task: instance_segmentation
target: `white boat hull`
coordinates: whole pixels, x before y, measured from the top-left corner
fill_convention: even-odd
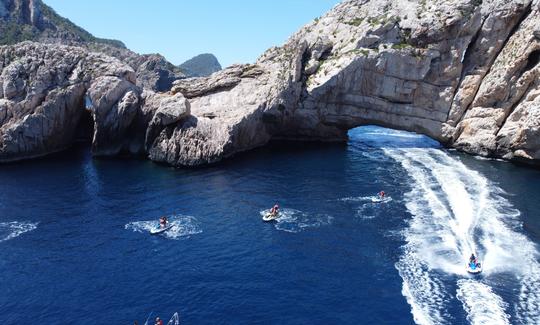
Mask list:
[[[163,228],[159,228],[150,230],[150,232],[152,235],[156,235],[161,234],[169,230],[174,226],[170,225]]]
[[[467,272],[471,274],[478,274],[482,272],[482,264],[480,263],[479,262],[475,268],[472,268],[469,263],[468,265],[467,263],[466,268]]]
[[[268,222],[276,220],[279,216],[279,213],[275,214],[271,214],[269,213],[265,215],[264,215],[262,219],[264,220],[262,221]]]

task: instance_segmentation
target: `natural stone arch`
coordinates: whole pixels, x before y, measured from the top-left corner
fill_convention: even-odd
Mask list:
[[[93,104],[90,109],[94,120],[93,141],[93,152],[99,154],[102,150],[121,151],[112,140],[102,147],[100,143],[101,139],[111,140],[123,137],[125,129],[132,121],[138,109],[139,92],[135,84],[135,77],[132,69],[112,58],[100,54],[87,52],[81,48],[25,42],[19,45],[1,47],[2,61],[2,73],[0,77],[0,136],[0,160],[4,162],[36,157],[65,149],[77,141],[80,123],[85,116],[85,101],[90,100]],[[116,133],[111,135],[110,130]]]

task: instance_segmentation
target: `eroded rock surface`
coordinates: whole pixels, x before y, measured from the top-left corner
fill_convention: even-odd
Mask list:
[[[122,153],[145,154],[145,133],[148,125],[163,124],[176,122],[172,116],[177,113],[174,108],[143,101],[148,97],[157,95],[150,91],[142,99],[141,90],[136,84],[136,75],[132,68],[116,59],[102,54],[90,52],[82,48],[59,45],[46,45],[38,43],[27,42],[12,46],[0,46],[0,161],[10,161],[41,156],[67,148],[78,140],[92,141],[92,152],[96,155],[114,155]],[[89,127],[80,123],[90,123],[91,134],[87,135],[88,139],[81,139],[80,131]],[[180,95],[165,98],[162,102],[180,102],[184,98]]]
[[[342,141],[346,139],[348,129],[361,125],[374,124],[426,134],[448,145],[470,153],[536,163],[540,159],[539,120],[540,5],[538,0],[456,0],[434,1],[346,0],[296,33],[282,46],[269,49],[253,64],[233,66],[207,77],[176,80],[164,76],[173,86],[169,93],[155,93],[140,87],[153,89],[158,79],[147,78],[113,59],[79,50],[85,66],[70,64],[52,79],[33,78],[39,69],[56,71],[53,63],[38,65],[39,55],[29,61],[24,52],[16,53],[18,47],[2,48],[2,52],[10,53],[1,65],[0,122],[3,141],[1,153],[16,157],[32,146],[32,137],[41,142],[46,130],[34,116],[39,107],[65,107],[69,113],[50,113],[56,132],[70,135],[78,116],[70,106],[80,106],[86,93],[91,100],[96,123],[92,148],[96,154],[145,153],[153,160],[177,166],[191,166],[215,162],[239,152],[263,145],[272,139]],[[58,149],[68,144],[58,140],[48,140]],[[115,72],[97,73],[95,65]],[[65,120],[56,125],[57,116],[64,116]],[[40,79],[42,85],[28,86]]]
[[[538,135],[538,77],[540,52],[539,1],[474,1],[466,0],[428,1],[367,1],[351,0],[342,2],[327,14],[306,26],[290,38],[283,47],[268,49],[253,66],[238,66],[227,69],[208,78],[189,79],[176,82],[172,92],[183,92],[191,101],[193,114],[198,120],[187,125],[180,125],[168,136],[162,137],[159,159],[177,165],[210,162],[263,143],[272,138],[311,140],[344,140],[348,129],[365,124],[374,124],[426,134],[446,144],[474,154],[535,161],[540,155]],[[259,72],[251,76],[243,75],[246,67]],[[171,143],[187,146],[190,150],[181,150]]]

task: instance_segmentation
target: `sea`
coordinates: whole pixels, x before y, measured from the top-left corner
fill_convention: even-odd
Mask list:
[[[172,324],[540,324],[540,170],[501,161],[477,158],[445,148],[425,136],[367,125],[350,131],[347,144],[276,142],[207,167],[177,169],[134,158],[92,159],[89,147],[83,145],[39,160],[0,165],[0,324],[153,324],[157,316],[166,324],[175,313],[179,316]],[[473,251],[482,263],[483,271],[475,276],[466,272],[466,262]],[[150,235],[161,216],[167,216],[173,227],[162,235]],[[262,217],[275,203],[280,205],[279,218],[272,222],[263,222]],[[377,200],[379,191],[386,192],[385,200]]]

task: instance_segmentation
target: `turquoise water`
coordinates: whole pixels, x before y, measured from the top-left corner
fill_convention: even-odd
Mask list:
[[[335,324],[412,324],[416,323],[539,324],[540,274],[537,245],[540,239],[539,171],[501,162],[480,160],[440,148],[437,142],[412,134],[365,126],[351,131],[348,145],[275,144],[206,168],[177,170],[142,160],[92,160],[87,148],[80,148],[42,160],[0,166],[0,320],[7,324],[26,322],[58,324],[128,324],[158,315],[167,320],[177,311],[184,324]],[[466,274],[464,264],[472,249],[478,252],[486,270],[477,278]],[[175,227],[164,236],[150,236],[148,232],[161,214],[169,217]],[[282,215],[275,223],[263,223],[260,214],[277,202],[282,206]],[[371,200],[379,190],[385,190],[391,198],[381,204]]]

